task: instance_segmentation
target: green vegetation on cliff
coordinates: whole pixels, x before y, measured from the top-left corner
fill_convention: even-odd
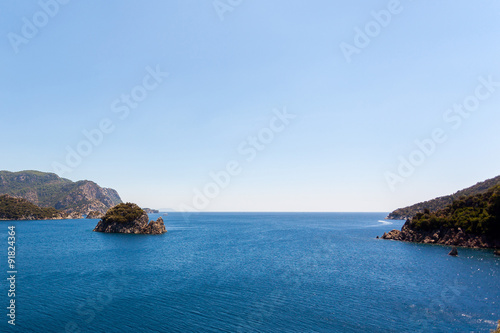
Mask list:
[[[500,176],[496,177],[479,183],[475,185],[457,192],[451,195],[443,196],[427,201],[418,203],[414,205],[398,209],[389,214],[387,218],[390,219],[407,219],[412,217],[419,213],[424,213],[425,209],[431,212],[435,212],[442,209],[465,196],[470,196],[485,193],[491,188],[497,185],[500,185]]]
[[[456,229],[461,228],[466,234],[485,235],[494,239],[500,239],[500,184],[493,187],[484,193],[468,196],[455,201],[444,208],[433,212],[426,210],[422,213],[417,213],[410,223],[410,228],[414,230],[428,231],[442,229]]]
[[[24,199],[20,198],[16,198],[6,195],[0,195],[0,219],[5,220],[36,220],[49,219],[60,218],[63,214],[63,213],[53,208],[41,208],[35,205]]]
[[[70,213],[76,212],[82,214],[87,214],[92,211],[96,211],[103,214],[111,207],[122,202],[118,194],[115,190],[101,187],[95,183],[87,180],[75,182],[67,179],[61,178],[55,174],[36,171],[24,171],[18,172],[0,171],[0,194],[7,194],[12,196],[24,198],[34,204],[43,207],[50,207]]]
[[[116,222],[123,223],[128,223],[133,221],[137,219],[146,212],[137,205],[132,203],[131,203],[122,203],[108,210],[102,219],[104,223]]]

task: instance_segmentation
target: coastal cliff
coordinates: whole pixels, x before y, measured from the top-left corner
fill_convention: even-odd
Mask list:
[[[103,188],[91,181],[86,180],[75,182],[67,179],[61,178],[55,174],[36,171],[24,171],[18,172],[0,171],[0,194],[6,194],[14,197],[26,199],[33,204],[45,208],[53,208],[57,210],[65,212],[70,218],[79,218],[92,212],[97,212],[104,215],[108,209],[122,202],[117,192],[113,189]]]
[[[442,209],[432,212],[426,210],[422,213],[418,213],[412,218],[407,220],[401,230],[393,230],[383,235],[381,238],[402,241],[424,243],[429,243],[477,248],[500,248],[500,184],[491,188],[485,193],[465,197],[456,201]]]
[[[149,222],[149,217],[145,211],[135,204],[131,203],[122,203],[110,209],[102,218],[94,229],[95,232],[114,233],[139,234],[162,234],[167,232],[162,217],[160,217],[155,221]]]

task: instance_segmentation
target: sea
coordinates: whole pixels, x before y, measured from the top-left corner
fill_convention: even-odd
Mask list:
[[[1,246],[0,272],[3,281],[0,299],[2,310],[0,332],[321,332],[491,332],[500,318],[500,258],[494,256],[493,251],[460,248],[458,257],[448,256],[450,248],[445,246],[407,243],[378,239],[384,232],[401,228],[403,221],[385,221],[385,213],[169,213],[164,219],[168,233],[161,235],[104,234],[92,231],[98,221],[93,219],[73,220],[0,222]],[[8,241],[9,226],[15,226],[15,296],[9,297]],[[15,325],[8,324],[11,298],[15,300]],[[155,219],[163,214],[150,214],[150,219]]]

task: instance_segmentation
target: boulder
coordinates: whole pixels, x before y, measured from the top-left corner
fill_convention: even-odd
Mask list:
[[[382,237],[384,239],[400,240],[400,237],[401,231],[394,229],[388,233],[384,233]]]
[[[458,252],[457,247],[453,247],[451,251],[450,251],[448,255],[453,256],[457,256],[458,254]]]
[[[143,233],[150,234],[161,234],[167,232],[166,228],[165,227],[164,222],[162,217],[160,217],[155,221],[151,221],[145,228]]]

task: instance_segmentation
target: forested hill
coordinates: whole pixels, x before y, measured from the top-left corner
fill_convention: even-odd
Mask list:
[[[0,220],[33,220],[56,219],[60,219],[65,217],[65,214],[51,207],[49,208],[41,208],[22,198],[15,198],[8,195],[0,195]]]
[[[0,171],[0,194],[7,194],[14,197],[23,198],[36,205],[42,207],[51,207],[69,214],[76,214],[85,215],[91,212],[99,212],[103,214],[110,208],[122,202],[119,195],[115,190],[107,188],[103,188],[91,181],[86,180],[75,182],[60,177],[55,174],[36,171],[24,171],[18,172]]]
[[[388,215],[386,219],[408,219],[414,216],[418,213],[423,213],[427,209],[431,212],[436,212],[437,210],[445,208],[446,206],[463,197],[485,193],[491,188],[500,184],[500,176],[478,183],[475,185],[457,192],[451,195],[436,198],[428,201],[422,202],[406,207],[397,209]]]

